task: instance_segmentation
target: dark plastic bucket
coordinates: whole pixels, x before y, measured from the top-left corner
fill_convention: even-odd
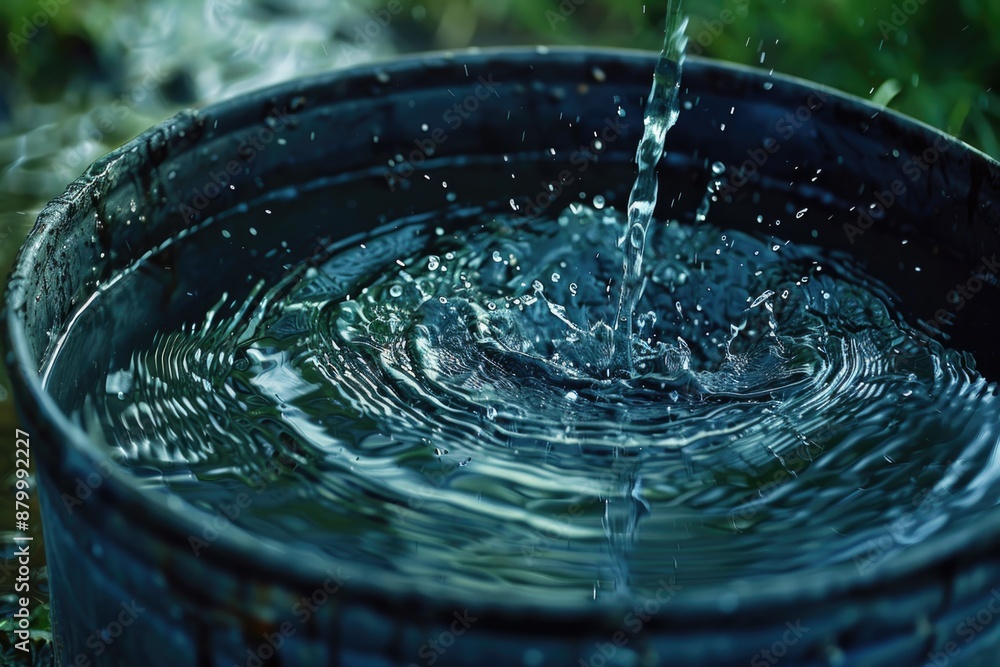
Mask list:
[[[583,190],[621,206],[630,188],[643,101],[649,90],[655,54],[596,50],[502,50],[416,57],[298,80],[167,120],[99,161],[41,213],[11,276],[2,331],[17,402],[38,466],[55,635],[61,664],[170,666],[249,665],[716,665],[918,665],[946,659],[958,623],[990,605],[1000,581],[1000,512],[983,513],[946,542],[930,540],[905,550],[873,575],[840,569],[816,577],[776,576],[755,586],[694,586],[661,608],[626,645],[615,644],[624,617],[643,599],[575,608],[507,598],[502,591],[464,600],[432,583],[377,572],[364,563],[339,563],[231,528],[197,558],[187,542],[209,516],[166,495],[146,491],[102,454],[60,409],[78,384],[92,380],[115,345],[125,345],[138,323],[177,324],[187,308],[207,308],[224,291],[245,291],[247,274],[274,276],[321,245],[364,232],[382,221],[441,209],[440,175],[462,206],[562,208]],[[900,295],[904,318],[944,328],[954,347],[972,352],[988,379],[1000,377],[995,341],[997,287],[991,284],[962,312],[939,318],[943,297],[979,260],[1000,250],[1000,168],[995,161],[919,123],[813,84],[692,58],[683,73],[684,108],[660,170],[662,213],[675,194],[694,205],[705,191],[704,165],[719,160],[732,168],[713,214],[751,230],[757,213],[790,218],[780,235],[851,253]],[[277,220],[250,233],[240,228],[214,246],[157,256],[174,281],[145,282],[93,336],[59,352],[80,358],[77,370],[49,378],[45,394],[40,376],[54,337],[98,286],[145,253],[252,197],[274,195],[321,186],[336,220]],[[610,140],[580,179],[548,205],[544,188],[566,165],[548,151],[586,146],[603,131]],[[1000,650],[1000,623],[991,623],[961,650],[955,664],[994,667]],[[475,615],[475,632],[442,654],[423,650],[429,640],[461,628],[465,612]],[[422,118],[448,135],[426,151],[414,129]],[[794,225],[794,208],[812,204],[834,214]],[[291,634],[281,628],[304,596],[325,601],[295,618]],[[887,215],[861,216],[890,191],[895,194]],[[448,115],[462,99],[470,106],[455,127]],[[277,258],[263,252],[287,238],[288,252]],[[617,97],[629,120],[616,126]],[[819,185],[809,180],[818,168],[826,174]],[[184,304],[174,296],[197,285]],[[501,178],[515,167],[520,178]]]

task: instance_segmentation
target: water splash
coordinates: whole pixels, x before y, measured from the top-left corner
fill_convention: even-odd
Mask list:
[[[648,594],[670,571],[686,586],[741,582],[797,571],[805,577],[837,564],[849,572],[914,505],[911,500],[937,488],[913,529],[877,555],[886,560],[900,544],[951,531],[947,516],[968,516],[996,502],[997,397],[967,358],[913,331],[880,296],[881,288],[849,264],[800,244],[772,253],[773,241],[703,223],[653,226],[636,330],[657,352],[638,355],[636,376],[626,381],[606,378],[607,340],[588,325],[613,313],[604,278],[619,267],[615,243],[628,223],[620,211],[575,206],[552,221],[477,215],[435,234],[435,224],[394,222],[316,262],[303,262],[281,281],[220,302],[196,324],[156,334],[110,369],[71,412],[146,484],[214,514],[243,491],[255,498],[231,528],[404,575],[414,582],[436,580],[470,595],[487,587],[527,600],[579,602]],[[135,276],[154,275],[153,267],[138,266]],[[231,229],[261,223],[229,221]]]
[[[680,84],[687,40],[686,33],[687,17],[682,14],[680,0],[669,0],[667,8],[664,44],[656,65],[644,115],[644,129],[636,153],[637,174],[629,196],[627,228],[621,243],[623,259],[620,295],[612,342],[610,369],[618,375],[635,376],[634,344],[634,322],[636,307],[642,296],[646,280],[643,269],[649,227],[657,201],[658,183],[656,168],[664,149],[666,135],[680,117]],[[605,530],[612,556],[615,561],[615,591],[628,591],[628,554],[636,538],[640,513],[640,499],[637,495],[641,464],[638,460],[627,472],[623,471],[618,475],[621,488],[613,501],[609,499],[606,510]]]
[[[621,244],[623,248],[623,273],[618,310],[614,326],[612,367],[627,375],[634,374],[633,339],[635,309],[644,289],[643,262],[649,225],[656,205],[658,186],[656,166],[662,155],[667,133],[677,122],[680,112],[679,98],[682,69],[687,41],[685,31],[688,19],[682,14],[680,0],[672,0],[668,3],[664,46],[656,65],[653,80],[644,115],[644,131],[636,152],[637,174],[628,202],[628,225],[626,234]]]

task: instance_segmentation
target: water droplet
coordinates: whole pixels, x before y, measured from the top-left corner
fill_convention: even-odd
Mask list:
[[[711,166],[711,170],[714,175],[720,175],[724,174],[725,170],[725,165],[719,161],[715,161]]]
[[[558,283],[561,277],[559,273],[552,273],[551,277],[550,278],[552,283]]]
[[[440,266],[440,258],[435,255],[431,255],[428,259],[428,269],[432,271],[437,270]]]
[[[492,259],[494,262],[498,262],[498,263],[502,261],[502,257],[499,251],[494,251],[492,254]]]
[[[575,296],[576,295],[578,291],[578,287],[576,283],[571,283],[569,287],[569,290],[571,294]]]
[[[390,296],[395,298],[401,296],[403,292],[402,286],[398,285],[392,285],[389,290]]]
[[[595,209],[600,210],[604,208],[605,204],[605,198],[600,195],[595,195],[593,199],[593,205]]]

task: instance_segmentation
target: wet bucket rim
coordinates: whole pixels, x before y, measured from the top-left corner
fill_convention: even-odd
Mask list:
[[[101,457],[82,429],[74,425],[42,388],[41,377],[34,367],[23,316],[34,286],[28,278],[47,238],[67,223],[68,202],[91,196],[101,177],[120,160],[151,141],[189,131],[206,118],[224,115],[268,99],[326,86],[346,78],[371,79],[380,73],[403,74],[418,69],[452,69],[457,65],[496,62],[501,68],[541,62],[566,67],[621,61],[651,70],[657,54],[638,50],[589,48],[550,48],[545,51],[529,47],[484,49],[419,54],[368,63],[299,78],[232,97],[195,111],[184,111],[156,125],[95,162],[56,199],[43,209],[17,256],[8,286],[0,332],[18,409],[37,417],[34,426],[45,431],[44,440],[58,451],[61,469],[45,471],[61,481],[92,470],[95,464],[113,459]],[[943,539],[922,543],[895,556],[878,571],[878,577],[865,576],[852,567],[825,567],[807,573],[777,574],[736,585],[716,583],[685,594],[663,609],[662,617],[718,616],[720,595],[736,596],[740,603],[725,613],[743,614],[750,610],[787,607],[807,601],[834,600],[916,579],[934,580],[948,562],[983,557],[1000,545],[1000,511],[983,512],[976,522]],[[222,532],[201,557],[220,570],[296,589],[310,588],[327,578],[329,569],[342,565],[366,574],[350,584],[351,593],[376,604],[412,599],[431,609],[448,610],[469,602],[449,595],[446,588],[406,586],[410,578],[357,567],[358,563],[325,558],[307,550],[289,549],[274,539],[257,537],[235,527]],[[886,121],[918,133],[929,143],[940,136],[993,170],[1000,170],[1000,163],[984,153],[924,123],[837,90],[808,81],[740,65],[693,57],[687,59],[688,67],[712,76],[725,88],[741,78],[759,85],[769,80],[776,85],[769,93],[777,104],[802,99],[803,93],[820,90],[844,110],[869,117],[886,116]],[[118,506],[130,525],[141,525],[147,538],[166,541],[172,549],[187,549],[187,535],[196,534],[210,514],[186,505],[181,513],[161,494],[145,493],[115,465],[115,471],[100,488],[105,503]],[[492,600],[484,605],[525,625],[536,623],[530,613],[559,613],[562,620],[603,617],[628,608],[633,601],[588,606],[544,605],[521,599]]]

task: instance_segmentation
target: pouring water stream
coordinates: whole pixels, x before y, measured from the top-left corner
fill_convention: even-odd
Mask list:
[[[643,272],[643,262],[649,228],[656,205],[658,190],[657,165],[662,156],[667,134],[676,123],[680,113],[680,84],[687,40],[685,32],[687,21],[681,10],[681,0],[668,0],[664,43],[653,74],[653,82],[646,104],[643,122],[643,133],[636,151],[637,174],[628,199],[626,234],[619,244],[623,252],[623,274],[611,348],[610,368],[631,376],[635,371],[633,352],[635,310],[643,292],[646,278]],[[615,589],[620,595],[629,591],[628,553],[635,540],[639,521],[643,512],[650,506],[641,499],[641,459],[630,457],[629,462],[618,468],[620,488],[611,493],[606,502],[604,525],[614,566]]]

